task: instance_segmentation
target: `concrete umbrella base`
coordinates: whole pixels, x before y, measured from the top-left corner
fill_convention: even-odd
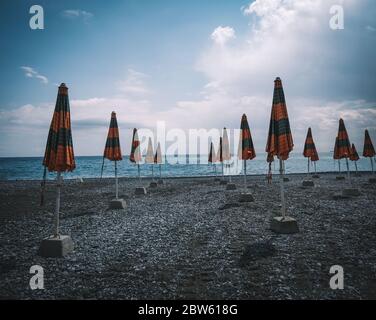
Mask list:
[[[294,234],[299,232],[299,230],[298,225],[296,220],[290,217],[284,217],[286,218],[280,217],[274,217],[271,222],[270,227],[273,232],[281,234]]]
[[[221,180],[220,183],[220,185],[227,185],[228,181],[227,183],[227,180]]]
[[[149,187],[152,188],[157,188],[158,186],[157,182],[153,181],[151,182],[150,183]]]
[[[305,187],[314,187],[314,182],[311,180],[305,180],[302,182],[302,186]]]
[[[146,188],[144,187],[137,187],[135,190],[135,194],[138,195],[146,195],[147,193]]]
[[[253,202],[255,201],[253,195],[250,193],[241,193],[239,197],[239,202],[243,203],[248,202]]]
[[[237,188],[235,184],[233,183],[228,183],[226,187],[226,190],[233,191],[231,190],[236,190]]]
[[[112,209],[125,209],[126,207],[126,201],[122,199],[114,199],[110,201],[110,203],[109,208]]]
[[[347,188],[342,191],[342,195],[345,197],[353,197],[360,196],[361,194],[360,190],[357,188]]]
[[[291,180],[287,177],[284,177],[283,180],[284,182],[288,182]]]
[[[319,179],[321,177],[317,174],[315,174],[311,176],[313,177],[311,178],[315,179]]]
[[[345,180],[345,176],[336,176],[336,180]]]
[[[164,184],[164,180],[160,179],[158,179],[158,183],[159,185],[163,185]]]
[[[65,235],[61,235],[57,237],[52,236],[44,239],[43,239],[39,249],[39,255],[43,257],[50,257],[54,258],[59,257],[63,257],[73,251],[74,247],[74,246],[73,242],[70,236]]]

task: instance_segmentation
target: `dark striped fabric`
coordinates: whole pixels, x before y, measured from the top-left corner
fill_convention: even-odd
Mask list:
[[[339,159],[345,158],[349,158],[351,154],[351,147],[348,135],[345,126],[343,119],[339,120],[338,140],[338,146],[337,144],[338,149],[338,153]]]
[[[215,153],[213,144],[211,141],[210,148],[208,159],[209,164],[210,163],[214,163],[215,161]]]
[[[133,130],[133,134],[132,141],[130,157],[130,161],[134,163],[138,163],[141,162],[141,154],[139,149],[140,147],[140,142],[138,136],[137,130],[135,127]]]
[[[158,143],[156,151],[154,158],[154,163],[157,164],[162,164],[162,156],[160,143]]]
[[[116,113],[112,111],[111,118],[106,144],[104,152],[104,158],[106,158],[111,161],[118,161],[122,160],[121,147],[120,148],[119,133],[118,126],[117,122]]]
[[[218,156],[217,154],[218,159],[217,159],[221,164],[223,161],[223,146],[222,137],[220,137],[219,145]]]
[[[310,159],[313,163],[314,162],[319,161],[319,157],[316,149],[315,144],[313,144],[314,146],[314,152]]]
[[[317,153],[314,141],[313,140],[311,128],[309,128],[307,134],[307,136],[305,142],[304,149],[303,153],[304,157],[308,158],[312,158]]]
[[[333,158],[334,160],[338,160],[340,159],[339,152],[338,141],[338,137],[336,137],[336,138],[333,154]]]
[[[268,155],[267,153],[267,162],[270,163],[274,161],[274,156],[273,155],[269,153]]]
[[[254,147],[252,138],[249,126],[247,119],[247,115],[243,114],[240,127],[241,131],[240,133],[241,135],[241,148],[239,156],[240,161],[241,160],[251,160],[255,158],[256,157],[256,153]]]
[[[75,169],[75,162],[71,130],[70,109],[68,93],[68,89],[64,83],[59,86],[57,99],[53,116],[50,127],[43,161],[43,165],[50,171],[55,171],[59,172],[72,171]]]
[[[276,78],[275,82],[274,91],[273,102],[270,121],[269,131],[266,149],[267,153],[277,157],[282,160],[287,160],[291,151],[292,151],[294,146],[289,122],[282,82],[280,78]]]
[[[374,147],[368,131],[369,130],[365,130],[365,138],[364,142],[363,157],[373,157],[376,155]]]
[[[353,143],[352,146],[351,150],[352,152],[350,156],[350,160],[353,161],[357,161],[359,160],[359,156],[355,146]]]

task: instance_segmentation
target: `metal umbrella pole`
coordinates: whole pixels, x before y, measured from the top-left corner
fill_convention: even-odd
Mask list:
[[[284,161],[280,159],[280,187],[281,193],[282,211],[282,216],[284,220],[286,216],[286,206],[285,202],[284,187]]]
[[[346,163],[347,171],[347,175],[350,182],[351,180],[349,167],[348,158],[346,158]]]
[[[116,201],[118,198],[118,182],[117,167],[117,161],[115,161],[115,187],[116,197]]]
[[[246,167],[246,163],[247,163],[245,159],[244,161],[244,188],[247,188],[247,178]]]
[[[316,168],[316,161],[314,161],[314,167],[315,175],[317,173]]]
[[[373,159],[374,158],[370,157],[372,172],[373,175],[374,173],[374,168]]]
[[[159,175],[160,179],[162,179],[161,172],[161,164],[159,164]]]
[[[138,172],[139,182],[141,182],[140,168],[140,166],[138,162],[137,164]]]
[[[55,238],[59,238],[60,237],[59,230],[59,222],[60,204],[61,186],[62,181],[61,176],[61,172],[58,172],[57,175],[57,194],[56,198],[55,217],[55,225],[54,236]]]

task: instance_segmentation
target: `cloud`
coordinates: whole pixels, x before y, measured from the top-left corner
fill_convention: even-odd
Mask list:
[[[69,10],[65,10],[62,12],[62,16],[65,18],[72,19],[82,19],[86,22],[87,22],[92,18],[94,17],[94,14],[90,12],[84,10],[76,9],[67,9]]]
[[[130,68],[127,70],[127,74],[125,80],[120,80],[122,81],[117,82],[117,86],[120,91],[127,94],[135,95],[139,96],[141,95],[145,95],[151,93],[146,84],[146,80],[150,77],[149,76],[143,73]]]
[[[366,25],[366,30],[370,32],[376,32],[376,28],[372,26],[368,25],[367,27]]]
[[[22,66],[20,67],[24,72],[25,76],[29,78],[34,78],[38,79],[44,84],[48,84],[49,82],[48,78],[45,76],[40,74],[35,70],[31,67],[27,66]]]
[[[234,39],[235,37],[235,32],[233,28],[228,26],[224,27],[220,26],[216,28],[211,35],[211,39],[217,44],[222,45],[222,46],[231,39]]]

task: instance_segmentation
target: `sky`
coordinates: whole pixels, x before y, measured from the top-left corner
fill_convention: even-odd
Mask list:
[[[43,156],[59,83],[65,82],[69,88],[74,149],[76,155],[102,155],[111,113],[117,111],[122,149],[125,154],[129,154],[133,127],[155,130],[158,121],[165,121],[167,129],[177,128],[184,129],[239,128],[242,114],[247,114],[256,151],[263,152],[266,145],[275,77],[282,77],[296,153],[302,152],[307,129],[311,127],[318,152],[328,152],[333,149],[339,117],[344,119],[351,140],[361,153],[363,146],[364,130],[369,129],[372,138],[376,143],[376,65],[374,61],[376,54],[376,2],[372,0],[195,0],[186,1],[166,0],[143,0],[106,1],[92,0],[42,1],[3,0],[0,4],[0,68],[0,157],[21,156]],[[44,8],[44,30],[31,30],[29,8],[36,3]],[[330,8],[334,5],[341,5],[344,11],[344,30],[330,29]]]

